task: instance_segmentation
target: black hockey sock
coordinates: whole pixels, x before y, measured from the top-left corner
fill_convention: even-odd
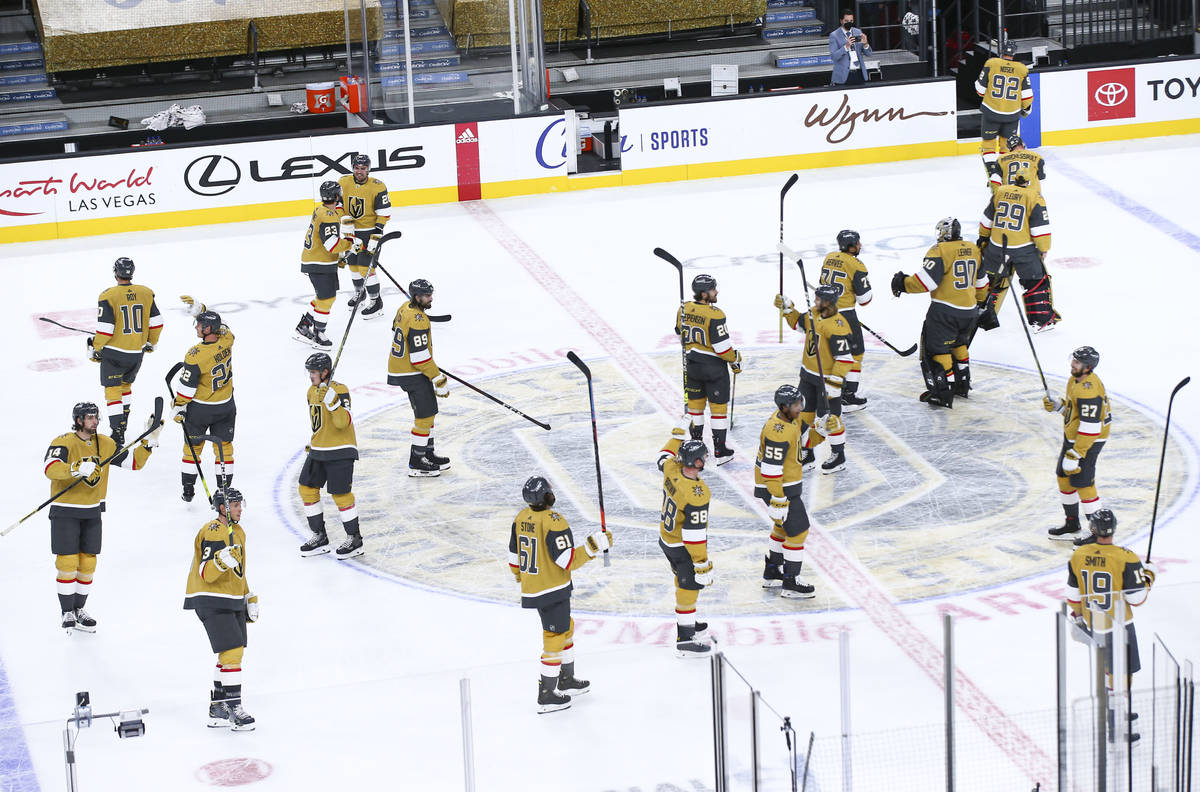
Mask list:
[[[831,451],[834,456],[844,456],[844,443],[834,444],[831,443],[830,447]]]
[[[356,516],[348,521],[343,522],[342,525],[345,532],[348,536],[358,536],[360,532],[359,527],[359,518]]]
[[[727,429],[713,429],[712,431],[714,448],[717,451],[726,449]]]
[[[75,594],[57,594],[60,604],[60,608],[63,613],[75,610]]]
[[[1078,522],[1079,516],[1079,503],[1073,503],[1071,504],[1063,504],[1064,511],[1068,520]]]
[[[782,565],[784,562],[784,557],[781,551],[769,551],[767,562],[774,566]]]
[[[77,610],[84,607],[88,596],[86,593],[82,593],[76,592],[73,596],[72,610]]]
[[[310,530],[316,533],[325,534],[325,528],[323,514],[316,514],[307,517],[307,522]]]
[[[181,473],[181,478],[183,486],[190,486],[194,487],[197,479],[197,474],[193,473]]]
[[[122,428],[126,421],[126,414],[121,414],[119,415],[110,415],[108,419],[110,428],[110,434],[117,432],[118,430]]]
[[[236,704],[240,702],[241,684],[236,685],[225,685],[222,689],[224,700],[228,702],[232,705]]]
[[[855,394],[857,391],[860,383],[856,380],[846,380],[843,384],[842,392],[844,396]]]
[[[367,284],[367,294],[374,300],[379,300],[381,288],[379,282],[375,282]]]
[[[352,282],[353,288],[356,294],[362,289],[364,281],[360,278],[354,277],[356,278],[352,278]]]
[[[560,673],[560,678],[574,678],[574,662],[569,663],[562,663]]]
[[[217,487],[223,489],[231,487],[233,479],[233,474],[224,475],[218,474],[216,477]]]
[[[802,562],[792,561],[787,561],[785,560],[783,564],[783,573],[785,578],[794,578],[800,575],[802,566]]]

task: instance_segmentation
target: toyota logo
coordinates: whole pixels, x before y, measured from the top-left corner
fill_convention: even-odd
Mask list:
[[[1113,107],[1124,103],[1128,97],[1128,89],[1122,84],[1113,82],[1109,82],[1102,85],[1097,88],[1094,94],[1094,100],[1098,105],[1106,107]]]
[[[234,189],[240,181],[241,174],[240,167],[233,159],[220,155],[205,155],[191,162],[186,169],[184,176],[185,184],[190,191],[197,195],[211,197],[223,195]]]

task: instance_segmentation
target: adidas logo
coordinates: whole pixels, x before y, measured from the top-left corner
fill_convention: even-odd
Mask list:
[[[456,140],[456,144],[462,144],[477,143],[478,139],[476,135],[475,136],[469,128],[461,133]]]

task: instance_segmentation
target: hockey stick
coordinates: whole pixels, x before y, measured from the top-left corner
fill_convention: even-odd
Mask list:
[[[783,246],[784,236],[784,204],[787,193],[798,180],[798,173],[793,173],[780,191],[780,219],[779,244]],[[779,259],[779,294],[783,295],[784,283],[784,255],[781,249]],[[779,317],[779,343],[783,344],[784,312],[781,306]]]
[[[46,317],[38,317],[40,321],[46,322],[67,330],[90,335],[95,335],[92,331],[82,329],[70,326]]]
[[[369,251],[371,262],[363,279],[361,290],[356,290],[356,300],[346,326],[343,336],[329,372],[329,380],[331,381],[342,354],[352,325],[366,294],[367,282],[378,266],[378,259],[384,243],[402,237],[402,231],[394,231],[382,236],[376,245],[374,251]]]
[[[683,266],[681,262],[672,255],[663,249],[657,247],[652,251],[655,255],[671,264],[678,271],[680,309],[679,316],[679,333],[681,344],[682,381],[685,401],[687,400],[686,384],[687,378],[686,338],[683,332],[683,317],[682,310],[685,300]]]
[[[1170,394],[1163,435],[1163,440],[1157,479],[1146,559],[1147,564],[1150,560],[1158,505],[1170,423],[1171,412],[1176,394],[1186,385],[1190,382],[1190,376],[1186,376],[1178,383]]]
[[[162,424],[163,399],[159,396],[155,398],[152,425],[130,443],[97,464],[97,470],[107,465],[115,458],[129,451]],[[64,495],[86,479],[79,477],[63,489],[43,502],[27,514],[0,532],[0,537],[5,536],[21,524]]]
[[[441,373],[496,403],[545,430],[549,431],[551,428],[550,424],[537,420],[493,395],[485,391],[450,372],[442,367]]]
[[[210,506],[212,502],[212,495],[209,489],[200,464],[200,457],[185,427],[181,424],[186,444],[191,454],[197,469],[198,474]],[[184,362],[178,362],[169,370],[165,378],[167,387],[173,403],[176,395],[171,385],[173,379],[177,372],[181,370],[184,366]]]
[[[801,275],[809,319],[805,332],[805,349],[807,349],[808,341],[808,332],[812,332],[814,340],[814,356],[817,362],[818,372],[821,381],[818,390],[816,412],[821,413],[820,406],[823,402],[825,406],[824,414],[828,414],[831,410],[829,403],[818,341],[819,337],[815,327],[815,317],[809,292],[809,287],[802,258],[780,241],[779,246],[781,254],[785,252],[796,261]]]
[[[377,263],[376,268],[385,274],[390,281],[394,284],[405,297],[411,299],[411,297],[405,289],[395,279],[382,264]],[[438,315],[427,314],[429,321],[438,323],[451,321],[452,314]]]
[[[1021,300],[1014,295],[1013,303],[1018,311],[1022,325],[1042,383],[1045,394],[1047,399],[1051,399],[1050,393],[1048,387],[1036,350],[1033,343],[1025,312],[1020,305]],[[1007,235],[1002,235],[1002,268],[1007,257]]]
[[[587,383],[593,438],[601,530],[607,533],[606,521],[604,505],[598,439],[598,433],[592,375],[589,368],[574,351],[568,351],[567,357],[584,375]],[[607,548],[604,552],[604,566],[608,567],[610,562]]]

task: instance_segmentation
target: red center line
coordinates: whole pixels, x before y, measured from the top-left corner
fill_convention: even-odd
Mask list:
[[[669,416],[680,415],[682,399],[657,368],[648,362],[484,202],[470,202],[461,205],[531,277],[581,325],[619,366],[623,373]],[[943,652],[901,612],[886,590],[851,553],[813,521],[806,545],[813,559],[828,580],[840,590],[844,598],[866,613],[873,623],[915,662],[939,688],[943,688],[944,658]],[[1056,775],[1056,763],[961,670],[955,670],[956,704],[1031,780],[1049,784]],[[764,507],[747,484],[721,473],[741,494],[762,514]]]

